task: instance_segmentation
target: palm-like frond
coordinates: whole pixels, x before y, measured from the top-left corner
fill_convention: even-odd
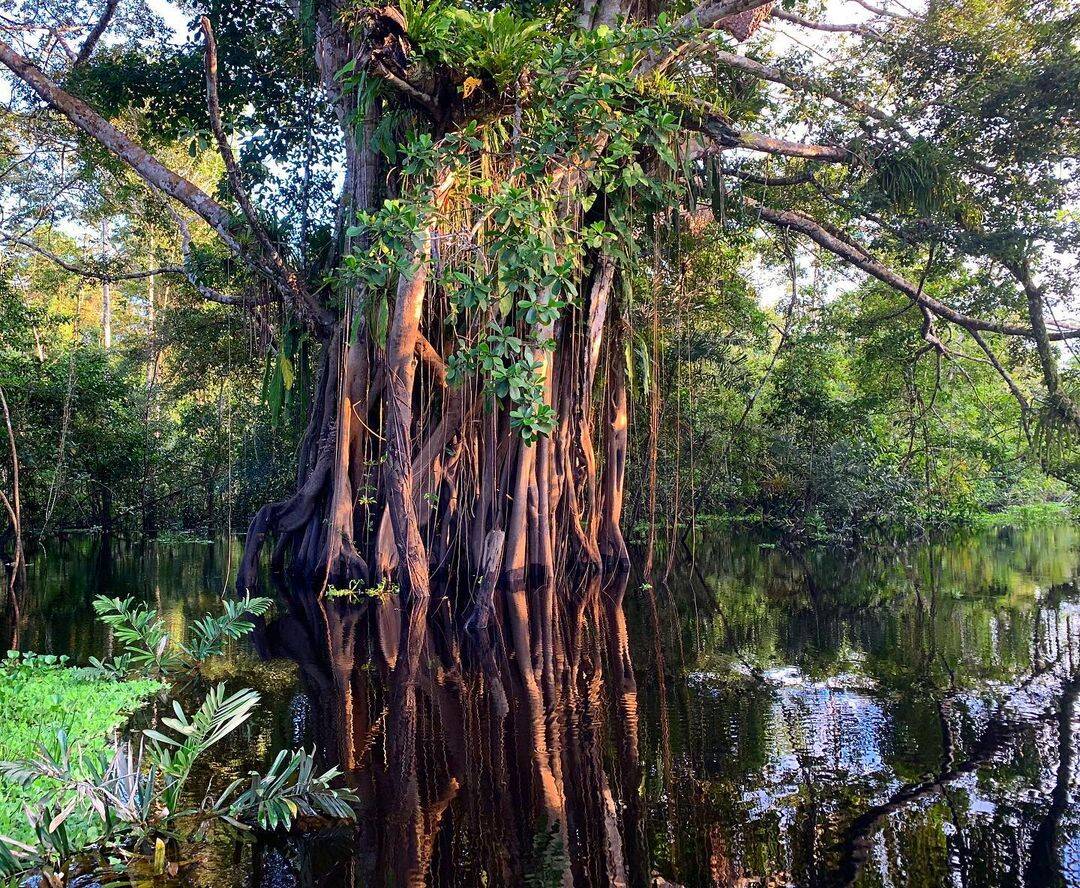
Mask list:
[[[147,729],[142,732],[150,741],[149,754],[165,780],[163,803],[171,814],[177,811],[183,788],[197,759],[207,750],[247,721],[260,699],[259,693],[251,689],[244,689],[227,696],[223,683],[210,690],[200,708],[189,718],[177,702],[173,701],[174,717],[162,718],[162,724],[175,732],[174,737],[157,730]]]
[[[333,819],[350,820],[355,818],[354,804],[359,800],[349,789],[333,789],[332,782],[341,773],[334,767],[321,774],[315,773],[313,757],[305,750],[281,751],[264,775],[252,771],[247,780],[237,779],[219,796],[212,809],[231,822],[239,825],[246,820],[253,820],[265,829],[289,828],[297,816],[325,816]]]

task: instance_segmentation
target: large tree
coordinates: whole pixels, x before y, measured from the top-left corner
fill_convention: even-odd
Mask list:
[[[259,583],[262,548],[272,539],[271,567],[318,597],[344,591],[361,600],[376,662],[385,675],[397,864],[402,881],[420,880],[429,857],[433,807],[418,778],[418,687],[430,671],[471,665],[487,677],[487,705],[522,730],[538,808],[573,846],[564,772],[603,658],[617,680],[627,713],[635,706],[620,608],[629,560],[621,526],[628,441],[627,321],[633,303],[656,299],[671,268],[661,234],[711,218],[744,232],[760,224],[784,229],[898,292],[922,315],[925,347],[948,359],[951,328],[963,332],[1045,428],[1080,422],[1053,344],[1080,337],[1080,330],[1046,316],[1071,282],[1046,259],[1073,249],[1078,102],[1077,9],[1065,0],[944,0],[917,11],[857,3],[858,22],[832,22],[764,0],[707,0],[699,6],[584,0],[579,9],[565,4],[454,5],[436,0],[376,8],[340,0],[188,4],[199,29],[181,46],[136,2],[51,4],[23,1],[0,17],[0,60],[11,74],[9,172],[17,182],[0,239],[24,245],[44,205],[63,196],[66,151],[159,204],[185,259],[159,272],[185,278],[200,298],[234,305],[277,333],[277,373],[291,386],[298,339],[318,345],[318,373],[293,496],[264,506],[252,519],[237,585],[244,592]],[[1006,338],[1034,343],[1046,390],[1023,393],[997,352]],[[180,157],[183,143],[220,154],[217,182]],[[959,269],[979,284],[961,289]]]

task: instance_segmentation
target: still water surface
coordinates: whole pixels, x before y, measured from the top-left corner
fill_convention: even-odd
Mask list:
[[[642,805],[630,818],[621,801],[624,851],[643,860],[628,867],[630,883],[654,877],[687,886],[857,885],[862,886],[1080,886],[1080,805],[1074,800],[1080,671],[1080,530],[1064,523],[996,529],[913,547],[852,556],[826,553],[799,556],[728,531],[705,534],[677,560],[669,583],[657,589],[657,618],[633,581],[625,600],[636,682]],[[133,595],[157,604],[174,633],[214,606],[228,582],[236,545],[158,544],[145,546],[78,538],[53,545],[33,560],[21,647],[83,660],[109,652],[110,638],[92,616],[91,601],[96,594]],[[309,609],[293,604],[216,668],[222,679],[259,688],[266,700],[261,715],[216,756],[209,777],[220,785],[285,746],[317,745],[328,760],[346,765],[356,746],[341,740],[355,726],[341,717],[343,689],[333,667],[349,646],[318,650],[334,621],[313,624]],[[358,829],[240,843],[223,839],[192,851],[183,881],[208,886],[376,885],[377,829],[362,821]],[[435,843],[431,881],[441,885],[497,884],[475,867],[480,829],[470,843],[449,839]],[[618,742],[608,737],[601,756],[617,785]]]

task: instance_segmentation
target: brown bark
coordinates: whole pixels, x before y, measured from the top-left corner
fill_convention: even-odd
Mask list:
[[[403,612],[399,653],[390,678],[391,747],[392,760],[400,775],[392,810],[395,821],[397,860],[395,868],[401,885],[423,885],[426,877],[423,870],[424,824],[418,785],[416,738],[417,711],[416,692],[421,653],[425,645],[430,586],[427,550],[419,528],[413,493],[412,454],[412,404],[416,362],[416,349],[427,281],[430,235],[426,233],[416,254],[411,277],[401,276],[386,350],[387,426],[387,504],[399,559],[400,601]]]

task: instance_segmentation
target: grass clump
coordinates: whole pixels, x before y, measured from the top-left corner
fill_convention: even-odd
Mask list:
[[[74,668],[67,664],[66,658],[9,652],[0,667],[0,762],[35,758],[44,749],[55,755],[58,751],[58,738],[62,733],[70,746],[82,755],[101,756],[111,746],[113,737],[135,711],[164,686],[156,679],[117,680],[92,669]],[[0,834],[24,842],[34,840],[33,831],[24,813],[24,805],[33,804],[40,798],[41,787],[24,788],[11,781],[0,779]]]

